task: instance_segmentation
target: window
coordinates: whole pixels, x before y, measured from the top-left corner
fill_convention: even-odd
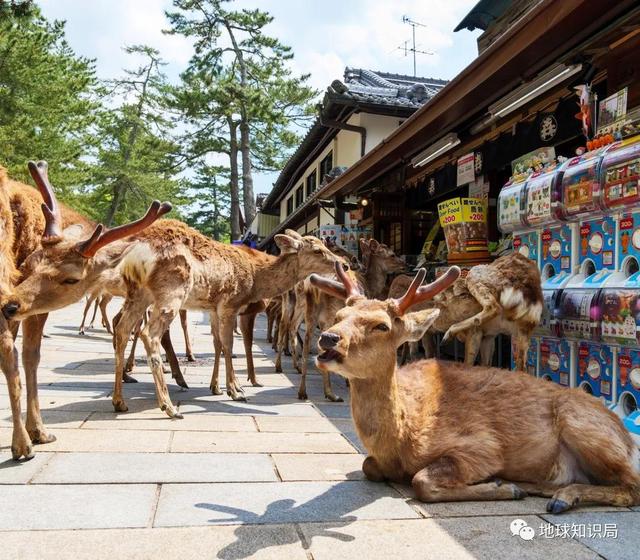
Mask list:
[[[324,179],[325,175],[329,173],[333,167],[332,152],[329,152],[325,158],[320,162],[320,182],[322,183]]]
[[[304,190],[303,185],[301,185],[296,189],[295,196],[295,202],[296,208],[303,204],[304,196]]]
[[[315,170],[314,170],[312,174],[309,175],[306,179],[306,194],[308,198],[316,189],[317,178],[317,174]]]
[[[287,201],[286,205],[287,209],[286,215],[289,216],[293,211],[293,197],[290,197]]]

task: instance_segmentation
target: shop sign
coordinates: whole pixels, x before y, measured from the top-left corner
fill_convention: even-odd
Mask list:
[[[457,160],[457,187],[473,182],[475,179],[475,157],[473,152],[472,152],[461,157]]]
[[[610,129],[615,129],[614,124],[624,119],[627,112],[627,94],[628,88],[625,88],[599,102],[598,124],[598,129],[597,136]]]

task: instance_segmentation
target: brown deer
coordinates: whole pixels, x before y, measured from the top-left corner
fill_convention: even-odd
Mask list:
[[[101,291],[97,291],[89,294],[86,299],[86,303],[83,312],[82,320],[79,329],[79,335],[85,335],[85,325],[88,314],[92,304],[94,305],[93,313],[88,327],[92,330],[97,314],[100,309],[102,326],[106,329],[108,334],[113,334],[108,316],[106,311],[108,304],[112,298],[110,295],[101,293]]]
[[[499,334],[510,334],[514,340],[516,369],[524,371],[529,342],[533,331],[540,321],[543,305],[540,275],[535,263],[519,253],[512,253],[495,260],[492,264],[474,266],[465,278],[460,278],[449,288],[436,296],[433,300],[422,304],[422,308],[440,309],[440,314],[422,340],[426,350],[430,345],[429,333],[444,333],[443,342],[454,336],[465,343],[465,364],[474,365],[479,350],[482,365],[490,365],[493,359],[494,339]],[[407,288],[407,276],[398,276],[392,284],[389,297],[396,297]]]
[[[350,380],[352,416],[358,433],[369,454],[361,467],[369,481],[410,481],[418,498],[424,502],[521,499],[528,494],[551,497],[546,509],[557,514],[585,502],[621,506],[640,505],[640,475],[637,470],[638,451],[618,417],[596,399],[579,389],[566,389],[522,373],[428,359],[397,368],[395,351],[403,342],[419,339],[439,315],[439,308],[410,312],[411,308],[451,286],[461,271],[454,266],[432,284],[421,286],[426,272],[422,268],[404,296],[384,301],[368,300],[342,269],[335,270],[342,283],[315,275],[309,280],[317,287],[345,300],[346,306],[336,314],[336,323],[320,336],[317,366],[340,374]]]
[[[164,220],[147,227],[171,207],[156,203],[145,218],[135,223],[136,235],[128,237],[126,230],[95,231],[91,238],[80,242],[61,233],[56,242],[47,244],[40,253],[28,276],[15,290],[13,298],[2,310],[17,318],[67,305],[79,299],[105,270],[120,266],[127,288],[127,295],[120,320],[115,328],[116,370],[113,404],[117,411],[127,411],[122,394],[122,377],[124,370],[124,350],[129,334],[150,305],[152,315],[140,333],[154,378],[159,405],[170,417],[181,417],[171,402],[163,377],[160,349],[160,339],[180,309],[207,310],[211,315],[216,353],[224,352],[227,380],[227,393],[235,400],[246,400],[235,378],[232,361],[233,330],[237,313],[245,305],[275,296],[289,289],[311,273],[331,270],[334,263],[344,261],[334,255],[317,238],[301,236],[290,230],[275,237],[282,254],[276,257],[241,246],[227,245],[213,241],[183,223],[173,220]],[[211,389],[214,394],[220,394],[217,364],[212,374]],[[59,217],[50,211],[45,214],[49,223],[55,228]],[[60,282],[59,277],[73,279],[74,284]]]
[[[385,299],[389,292],[389,286],[387,282],[388,275],[397,274],[406,270],[406,263],[399,257],[387,245],[379,243],[374,239],[369,240],[361,239],[360,246],[362,257],[362,267],[364,275],[364,280],[367,287],[367,296],[373,299]]]
[[[13,425],[11,452],[14,459],[34,457],[33,444],[46,443],[56,440],[54,436],[47,432],[41,418],[37,388],[37,372],[43,328],[47,318],[46,314],[30,316],[22,322],[22,332],[23,338],[22,357],[27,389],[27,403],[26,424],[22,419],[20,402],[21,388],[16,350],[14,346],[14,337],[19,325],[16,321],[10,321],[0,314],[0,365],[7,380]],[[0,296],[3,307],[10,298],[15,284],[19,277],[18,270],[32,253],[40,248],[43,233],[46,233],[45,222],[41,209],[42,199],[37,190],[30,186],[9,179],[5,169],[0,167],[0,265]],[[60,205],[61,224],[78,232],[89,232],[94,227],[92,222],[64,205]],[[40,190],[44,187],[39,180],[41,175],[46,173],[46,163],[37,164],[30,162],[29,169]]]

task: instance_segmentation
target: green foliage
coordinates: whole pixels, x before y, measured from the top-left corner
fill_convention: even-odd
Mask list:
[[[28,180],[26,164],[29,159],[46,159],[50,164],[50,176],[62,199],[78,205],[79,201],[74,186],[86,182],[88,175],[88,164],[82,157],[89,152],[94,142],[89,129],[94,122],[96,102],[92,95],[96,82],[93,60],[75,55],[64,39],[64,23],[56,21],[48,23],[33,5],[15,4],[11,11],[3,1],[0,16],[0,162],[17,179]]]

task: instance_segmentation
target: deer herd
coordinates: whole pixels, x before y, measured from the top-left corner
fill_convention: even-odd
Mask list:
[[[171,322],[180,315],[189,359],[194,359],[187,330],[186,312],[196,310],[209,313],[215,357],[209,390],[220,396],[219,367],[223,358],[226,395],[235,400],[246,400],[233,365],[233,331],[238,325],[245,347],[248,382],[259,387],[252,356],[253,330],[257,314],[267,312],[268,336],[276,352],[276,371],[282,371],[282,353],[290,353],[294,367],[301,373],[298,398],[307,399],[306,377],[313,340],[319,330],[316,365],[322,375],[325,398],[340,401],[331,387],[330,371],[348,379],[353,421],[368,454],[362,466],[368,480],[410,482],[422,501],[498,500],[519,499],[529,494],[551,497],[547,509],[555,514],[586,502],[624,506],[640,505],[640,480],[637,449],[618,418],[597,399],[577,389],[567,389],[523,373],[530,336],[540,319],[543,301],[536,264],[517,253],[472,268],[464,279],[454,266],[428,285],[423,284],[426,271],[404,276],[405,262],[376,240],[361,240],[361,261],[338,247],[288,229],[275,237],[280,256],[213,241],[176,219],[159,219],[172,210],[170,204],[154,201],[141,219],[109,230],[57,202],[44,162],[29,162],[29,171],[38,189],[12,180],[0,166],[0,365],[6,377],[13,424],[12,458],[33,458],[33,445],[54,441],[42,421],[38,400],[37,374],[43,331],[48,313],[87,298],[80,331],[82,335],[91,305],[100,310],[103,325],[113,336],[115,355],[113,409],[127,411],[122,383],[132,382],[133,354],[124,356],[131,336],[142,341],[154,381],[159,408],[172,418],[183,418],[171,400],[165,381],[162,348],[177,384],[187,387],[169,335]],[[428,357],[434,354],[436,333],[465,342],[465,363],[416,358],[420,339]],[[516,373],[492,367],[494,340],[499,333],[514,337]],[[27,393],[25,422],[21,411],[21,386],[15,340],[20,324]],[[125,301],[111,323],[106,313],[107,304],[116,295]],[[398,348],[408,347],[413,360],[399,367]],[[479,352],[481,366],[474,366]]]

